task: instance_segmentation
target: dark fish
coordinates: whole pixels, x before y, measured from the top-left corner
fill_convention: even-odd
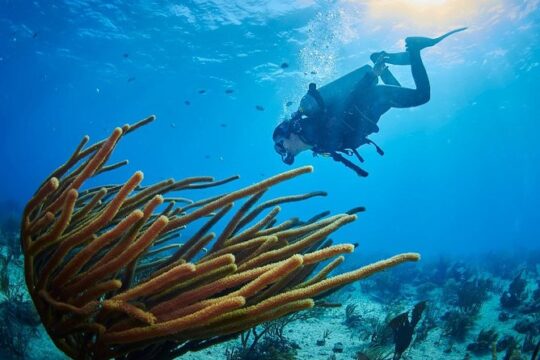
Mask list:
[[[260,111],[264,111],[264,107],[260,105],[256,105],[256,110]]]
[[[187,107],[188,106],[192,104],[191,103],[189,100],[185,100],[184,103]]]
[[[313,75],[317,74],[317,71],[313,70],[314,71],[311,71],[312,76]]]
[[[285,107],[289,107],[294,103],[292,101],[288,101],[285,105],[287,106]]]
[[[226,123],[222,123],[221,122],[220,127],[225,128],[228,126]]]
[[[210,155],[205,155],[205,159],[210,159],[211,158]]]
[[[412,313],[411,320],[409,320],[409,311],[403,313],[390,320],[389,325],[393,331],[395,348],[394,353],[395,351],[394,359],[400,359],[403,352],[408,348],[411,343],[414,330],[418,322],[420,321],[422,313],[426,307],[426,301],[422,301],[414,306]]]
[[[35,39],[38,35],[37,31],[36,33],[35,31],[32,36],[32,38],[34,38]]]
[[[350,209],[346,212],[348,215],[352,215],[358,213],[367,211],[366,210],[366,208],[362,206],[361,206]]]
[[[230,94],[234,93],[234,89],[226,89],[225,92],[226,94]]]
[[[342,304],[340,303],[333,303],[325,301],[318,301],[317,303],[316,301],[316,306],[320,307],[329,308],[337,308],[342,306]]]
[[[127,53],[123,53],[123,57],[126,58],[130,57],[129,56],[129,54]]]
[[[134,77],[129,77],[127,81],[130,82],[132,82],[136,80],[136,78]]]
[[[206,90],[204,89],[202,89],[197,92],[200,94],[205,94],[206,92]]]
[[[284,69],[288,68],[289,66],[290,65],[286,62],[284,62],[281,64],[281,68]]]

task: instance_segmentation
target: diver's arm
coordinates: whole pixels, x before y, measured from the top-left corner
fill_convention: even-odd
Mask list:
[[[401,85],[391,72],[386,64],[381,57],[381,60],[375,63],[373,68],[373,72],[376,76],[380,77],[384,84],[389,85],[391,85],[401,87]]]

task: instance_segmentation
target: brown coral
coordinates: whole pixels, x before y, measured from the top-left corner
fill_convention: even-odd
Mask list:
[[[150,186],[142,186],[143,174],[138,171],[123,184],[81,189],[89,178],[121,166],[128,162],[105,165],[120,138],[134,130],[154,120],[153,116],[138,123],[115,129],[109,138],[85,148],[89,138],[85,137],[67,162],[52,173],[41,186],[25,208],[21,236],[25,259],[26,280],[30,293],[47,331],[57,346],[72,358],[150,357],[170,358],[216,344],[258,324],[313,306],[313,299],[341,286],[402,262],[419,260],[418,254],[404,254],[328,279],[329,273],[343,261],[342,255],[353,251],[355,246],[348,244],[332,245],[326,237],[340,227],[356,219],[356,215],[342,214],[305,223],[292,219],[276,225],[280,204],[326,194],[321,192],[277,198],[253,207],[269,187],[313,170],[309,166],[280,174],[234,192],[195,202],[184,198],[164,196],[172,192],[214,186],[233,180],[237,177],[216,181],[209,177],[195,177],[177,181],[169,179]],[[233,202],[249,197],[216,238],[209,230],[233,208]],[[206,223],[183,245],[172,243],[185,226],[204,219]],[[330,259],[329,264],[312,277],[317,264]],[[272,208],[261,220],[256,221],[257,216]]]

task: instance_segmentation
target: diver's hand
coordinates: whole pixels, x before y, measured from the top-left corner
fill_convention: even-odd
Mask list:
[[[384,62],[378,62],[374,64],[373,71],[376,76],[380,76],[388,67]]]

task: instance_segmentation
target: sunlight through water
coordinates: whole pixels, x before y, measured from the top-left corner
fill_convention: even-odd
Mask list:
[[[367,0],[366,5],[367,14],[371,20],[380,25],[382,21],[395,28],[408,27],[414,23],[414,30],[444,30],[466,24],[471,25],[490,15],[483,10],[488,6],[492,11],[501,5],[501,0],[480,0],[476,1],[462,0]]]

